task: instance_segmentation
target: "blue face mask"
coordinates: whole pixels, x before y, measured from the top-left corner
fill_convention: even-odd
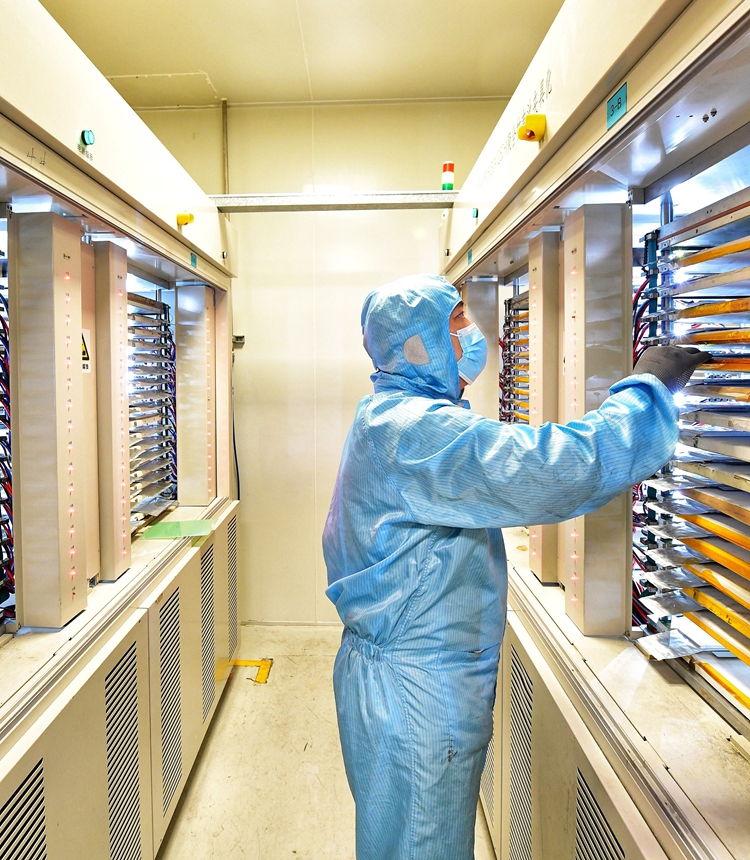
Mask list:
[[[463,352],[462,356],[457,362],[459,375],[466,383],[473,383],[486,366],[488,350],[487,341],[475,323],[461,329],[456,333],[451,333],[452,337],[457,337]]]

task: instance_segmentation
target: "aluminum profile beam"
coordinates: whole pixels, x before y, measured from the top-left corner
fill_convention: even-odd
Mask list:
[[[441,209],[452,208],[458,195],[458,191],[406,191],[400,192],[347,193],[333,194],[242,194],[212,195],[210,199],[222,213],[247,213],[270,212],[369,210],[415,209]]]
[[[690,159],[652,182],[643,188],[643,202],[648,203],[672,189],[676,185],[688,180],[732,155],[750,144],[750,123],[746,123],[720,140],[698,153]]]

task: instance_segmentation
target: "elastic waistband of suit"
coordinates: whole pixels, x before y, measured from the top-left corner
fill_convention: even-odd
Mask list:
[[[441,662],[464,659],[471,653],[478,654],[485,652],[488,656],[492,653],[497,654],[500,645],[493,645],[481,652],[466,652],[450,649],[412,648],[385,646],[376,644],[359,636],[349,628],[345,628],[343,636],[342,644],[346,644],[370,660],[427,664],[437,660]]]

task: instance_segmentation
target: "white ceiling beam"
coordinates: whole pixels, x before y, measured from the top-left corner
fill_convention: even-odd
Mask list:
[[[324,194],[305,193],[299,194],[244,194],[210,195],[211,200],[222,213],[312,211],[419,209],[439,209],[452,208],[459,191],[400,191],[390,192]]]

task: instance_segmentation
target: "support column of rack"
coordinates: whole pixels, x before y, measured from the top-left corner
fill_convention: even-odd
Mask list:
[[[544,232],[535,237],[529,244],[529,425],[536,428],[547,422],[558,422],[559,374],[558,301],[559,295],[559,257],[560,241],[558,232]],[[541,582],[557,584],[558,580],[558,525],[531,525],[529,529],[529,566]]]
[[[631,367],[631,305],[632,283],[631,212],[625,204],[583,205],[566,219],[564,227],[564,281],[565,285],[564,384],[563,422],[568,423],[599,407],[609,394],[609,387],[629,374]],[[563,523],[561,528],[566,612],[583,633],[589,635],[622,635],[630,630],[631,608],[631,586],[632,494],[629,490],[596,512]]]
[[[11,318],[16,321],[10,359],[14,364],[12,402],[16,543],[16,568],[20,576],[20,620],[26,626],[61,627],[86,607],[88,584],[86,550],[84,415],[81,336],[81,229],[79,224],[52,213],[15,214],[10,220],[11,262]]]
[[[115,580],[131,565],[129,424],[128,393],[127,260],[126,250],[114,243],[99,242],[95,244],[96,284],[97,383],[99,418],[99,464],[101,575],[102,580]]]

